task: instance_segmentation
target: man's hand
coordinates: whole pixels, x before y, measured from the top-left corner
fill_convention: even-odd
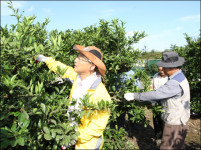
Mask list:
[[[125,95],[124,93],[124,98],[128,101],[134,100],[134,93],[126,93]]]
[[[42,62],[46,62],[44,61],[48,58],[43,55],[38,55],[36,59],[37,61]]]

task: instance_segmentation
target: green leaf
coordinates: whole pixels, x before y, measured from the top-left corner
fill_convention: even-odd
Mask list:
[[[11,79],[11,83],[14,82],[17,75],[18,74],[14,75]]]
[[[74,133],[71,137],[71,139],[77,140],[78,139],[78,135],[77,137]]]
[[[70,144],[69,143],[68,139],[66,138],[62,140],[62,143],[66,145]]]
[[[15,147],[17,144],[17,140],[15,139],[16,140],[11,140],[10,143],[12,147]]]
[[[62,137],[61,135],[57,135],[56,137],[56,141],[58,141],[63,138]]]
[[[8,65],[4,65],[4,69],[9,69],[9,66]]]
[[[116,90],[115,86],[112,86],[112,90],[115,91]]]
[[[46,133],[50,133],[50,129],[49,131],[48,127],[44,126],[46,127],[43,127],[43,131]]]
[[[47,140],[51,140],[52,138],[52,137],[49,133],[45,133],[44,136],[45,139]]]
[[[41,120],[41,118],[38,122],[38,126],[40,129],[42,125]]]
[[[64,132],[60,129],[55,129],[52,131],[59,133],[57,134],[62,134]]]
[[[59,88],[57,87],[55,87],[55,89],[59,94]]]
[[[20,112],[18,111],[16,112],[14,112],[14,116],[16,117],[20,115]]]
[[[38,85],[36,85],[35,88],[35,93],[38,94],[39,90]]]
[[[50,122],[54,123],[56,126],[57,122],[53,119],[50,119]]]
[[[18,116],[18,122],[19,126],[22,126],[26,119],[23,113],[19,113],[21,114]]]
[[[17,139],[17,141],[20,146],[24,146],[25,142],[24,143],[24,138],[20,137]]]
[[[33,113],[36,113],[37,109],[38,108],[33,108]]]
[[[35,114],[41,115],[43,113],[41,111],[37,111]]]
[[[46,108],[45,104],[41,103],[41,105],[40,105],[43,112],[44,114],[46,112]]]
[[[32,99],[30,100],[34,101],[39,97],[32,97]]]
[[[56,136],[56,132],[51,131],[53,132],[51,132],[52,138],[55,138]]]
[[[15,132],[17,125],[18,124],[14,123],[11,128],[12,131]]]
[[[42,138],[42,134],[38,135],[37,139],[40,140]]]
[[[23,113],[26,119],[27,119],[28,121],[29,117],[28,113],[24,110],[23,109]]]

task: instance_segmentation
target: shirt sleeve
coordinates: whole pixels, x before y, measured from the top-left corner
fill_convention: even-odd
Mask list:
[[[175,80],[170,80],[165,84],[161,86],[161,87],[154,91],[141,93],[134,93],[134,96],[135,100],[150,101],[157,100],[161,100],[173,97],[177,95],[182,95],[182,89],[178,82]]]
[[[78,74],[75,72],[73,68],[62,63],[58,61],[57,61],[54,59],[50,57],[47,57],[46,61],[45,62],[49,69],[56,73],[58,73],[58,67],[62,70],[64,70],[64,72],[61,76],[61,74],[59,74],[62,78],[66,78],[72,81],[76,80]]]

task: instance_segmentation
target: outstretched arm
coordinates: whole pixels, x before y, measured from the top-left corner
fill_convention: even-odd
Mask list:
[[[45,59],[45,62],[49,69],[56,73],[57,73],[63,78],[67,78],[72,81],[76,80],[78,74],[75,72],[73,68],[62,63],[58,61],[57,61],[54,59],[50,57],[47,57],[46,61]],[[64,71],[64,73],[63,74],[59,74],[59,70],[61,70],[61,72]]]

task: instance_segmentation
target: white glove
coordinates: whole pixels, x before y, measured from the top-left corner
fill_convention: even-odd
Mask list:
[[[124,98],[128,101],[134,100],[134,93],[126,93],[125,95],[124,93]]]
[[[46,62],[44,61],[48,58],[43,55],[38,55],[36,59],[37,61],[42,62]]]
[[[57,77],[56,76],[55,81],[59,83],[57,84],[61,84],[64,83],[63,79],[61,77]]]

